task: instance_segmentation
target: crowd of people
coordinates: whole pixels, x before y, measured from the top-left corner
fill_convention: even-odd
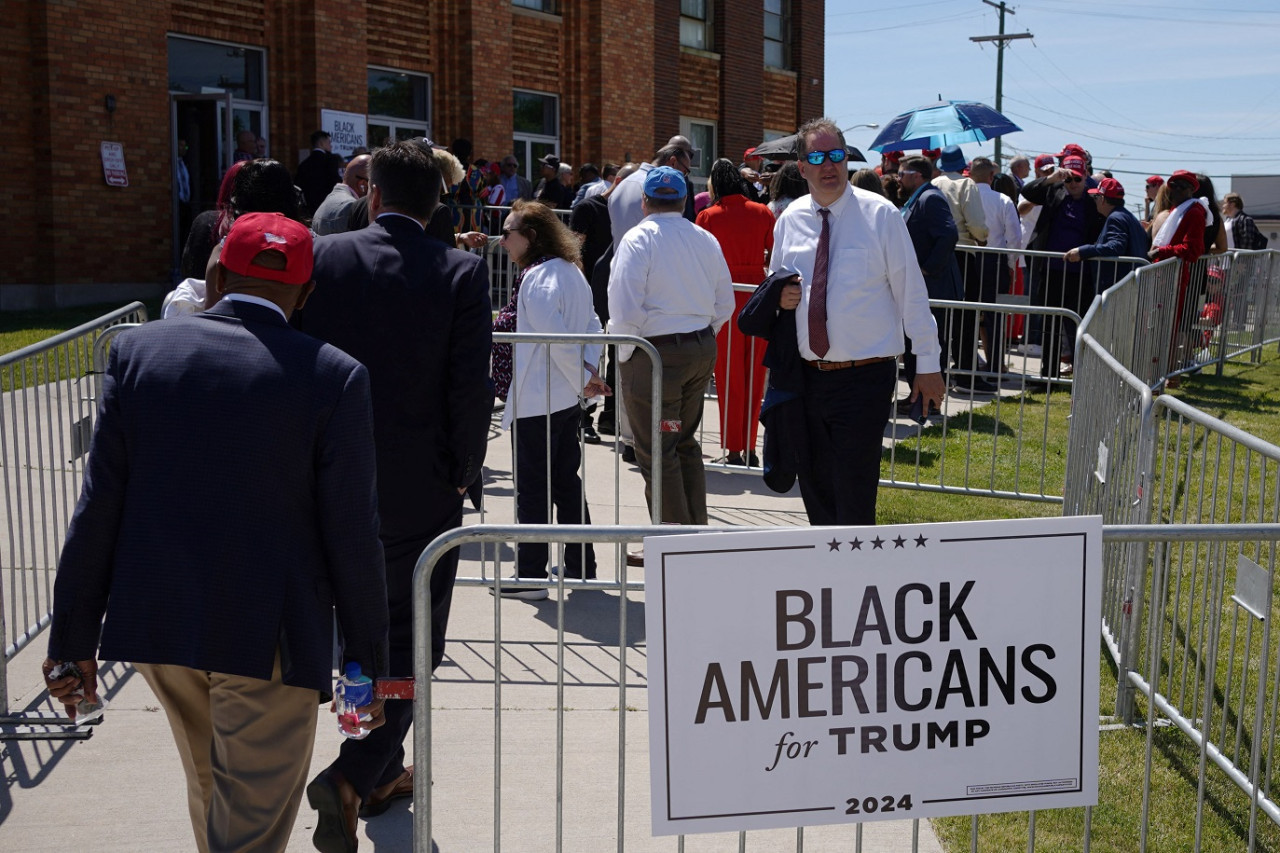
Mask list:
[[[194,218],[183,255],[184,280],[167,300],[163,321],[124,334],[112,345],[85,482],[59,564],[45,673],[50,692],[74,718],[77,699],[97,694],[97,657],[135,662],[165,708],[183,762],[197,850],[284,849],[303,795],[318,813],[314,841],[319,851],[355,852],[357,819],[376,817],[415,788],[403,745],[413,705],[376,699],[362,709],[367,738],[345,741],[334,761],[308,783],[318,702],[330,700],[332,619],[336,613],[343,659],[373,678],[412,673],[412,577],[417,558],[432,539],[462,523],[464,500],[478,501],[495,394],[507,402],[500,424],[511,432],[518,522],[590,523],[580,443],[614,433],[652,494],[653,472],[663,472],[654,523],[707,524],[706,477],[698,435],[705,391],[714,378],[725,462],[762,468],[769,488],[786,492],[797,482],[812,525],[874,525],[883,433],[894,408],[901,356],[910,395],[897,406],[924,419],[940,408],[951,384],[970,394],[997,390],[977,374],[1001,363],[1015,329],[995,315],[956,325],[930,299],[985,302],[1024,290],[1034,303],[1083,311],[1118,268],[1083,266],[1095,258],[1182,258],[1184,298],[1193,261],[1205,253],[1266,246],[1236,193],[1218,203],[1209,177],[1182,170],[1148,180],[1141,220],[1127,210],[1125,188],[1077,146],[999,166],[954,146],[920,153],[886,152],[877,168],[851,171],[844,133],[827,118],[800,127],[794,160],[715,159],[705,194],[691,188],[692,144],[675,135],[646,163],[571,166],[545,154],[536,185],[520,175],[518,159],[478,160],[465,138],[444,147],[422,137],[339,158],[321,130],[296,172],[246,149],[223,177],[216,208]],[[546,544],[518,543],[515,576],[492,590],[503,598],[546,599],[550,569],[573,581],[594,579],[598,565],[591,545],[570,545],[555,568]],[[443,556],[430,577],[432,668],[442,663],[458,551]],[[489,246],[491,210],[500,208],[498,243],[517,270],[509,302],[494,315],[488,266],[471,250]],[[1047,321],[1039,332],[1044,380],[1061,375],[1066,330]],[[493,332],[580,335],[581,343],[494,343]],[[197,483],[217,523],[194,525],[186,483]],[[609,358],[591,338],[605,332],[645,339],[649,348],[621,343]],[[184,466],[182,486],[169,473],[175,458]],[[605,401],[595,422],[582,403]],[[662,359],[656,389],[649,347]]]

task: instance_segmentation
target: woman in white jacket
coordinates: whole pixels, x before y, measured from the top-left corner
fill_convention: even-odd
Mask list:
[[[514,348],[512,379],[502,426],[512,429],[518,523],[543,524],[550,522],[549,496],[560,524],[591,523],[579,470],[581,459],[579,428],[581,421],[580,399],[612,394],[597,372],[601,351],[600,344],[573,344],[519,343]],[[537,202],[517,200],[503,225],[501,243],[519,269],[514,298],[517,333],[552,334],[600,334],[604,330],[593,308],[591,288],[578,265],[579,241],[549,208]],[[547,579],[548,546],[539,542],[517,545],[517,576],[523,580]],[[592,545],[566,545],[563,573],[567,579],[594,579],[596,566]],[[538,600],[548,597],[546,588],[503,588],[503,597]]]

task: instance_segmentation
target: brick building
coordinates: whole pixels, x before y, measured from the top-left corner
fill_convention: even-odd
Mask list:
[[[703,151],[702,172],[717,155],[739,160],[745,147],[790,132],[823,109],[824,2],[819,0],[367,0],[44,0],[6,5],[9,25],[0,36],[0,102],[8,131],[8,178],[9,214],[0,235],[6,262],[0,270],[0,308],[98,302],[161,292],[173,282],[178,252],[177,150],[183,139],[194,211],[210,207],[241,130],[254,131],[272,156],[294,169],[321,121],[351,130],[337,151],[363,138],[370,148],[386,138],[427,134],[446,144],[456,136],[472,139],[476,157],[498,159],[514,149],[526,174],[539,156],[552,151],[568,163],[643,160],[675,133],[684,133]],[[124,173],[102,152],[104,142],[120,144]]]

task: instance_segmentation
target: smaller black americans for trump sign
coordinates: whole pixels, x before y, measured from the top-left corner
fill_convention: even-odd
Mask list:
[[[812,528],[653,537],[645,542],[653,833],[682,834],[1091,805],[1097,803],[1098,685],[1101,596],[1101,521],[1097,516],[854,528]]]

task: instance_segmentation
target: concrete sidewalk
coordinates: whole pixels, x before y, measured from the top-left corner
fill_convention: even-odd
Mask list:
[[[520,852],[677,851],[677,838],[652,838],[649,827],[648,733],[643,594],[577,588],[563,592],[564,650],[557,645],[560,594],[542,602],[496,601],[485,589],[464,583],[456,590],[446,659],[433,686],[433,841],[441,853],[495,850],[494,829],[499,826],[501,849]],[[186,809],[185,782],[165,716],[142,678],[125,664],[115,664],[104,670],[103,684],[110,707],[91,739],[79,741],[11,741],[4,743],[5,783],[0,790],[0,850],[180,851],[194,849]],[[756,474],[707,473],[710,523],[755,526],[806,524],[797,489],[784,496],[771,493]],[[594,523],[648,524],[639,470],[621,463],[611,445],[588,445],[584,468]],[[486,466],[486,523],[513,522],[509,437],[494,430]],[[46,641],[41,637],[10,664],[8,681],[13,709],[53,713],[38,673]],[[411,809],[406,801],[371,821],[360,821],[360,850],[387,853],[412,850]],[[915,848],[911,822],[875,822],[862,827],[861,849],[872,851],[942,851],[927,821],[921,821]],[[803,832],[804,851],[855,850],[855,827],[816,827]],[[514,574],[509,546],[482,564],[478,547],[464,548],[460,578]],[[342,739],[327,708],[320,708],[312,773],[330,763]],[[795,850],[798,836],[794,829],[747,834],[750,850]],[[310,851],[315,815],[303,802],[288,851]],[[738,851],[738,835],[688,836],[683,850]],[[621,549],[605,546],[597,551],[600,579],[615,580]],[[561,799],[557,802],[557,741],[562,724]],[[563,656],[563,713],[557,713],[557,675]],[[481,513],[467,512],[466,524],[481,521]],[[703,449],[708,458],[720,455],[710,444]],[[639,581],[643,573],[631,568],[627,578]],[[625,637],[618,629],[625,611]]]

